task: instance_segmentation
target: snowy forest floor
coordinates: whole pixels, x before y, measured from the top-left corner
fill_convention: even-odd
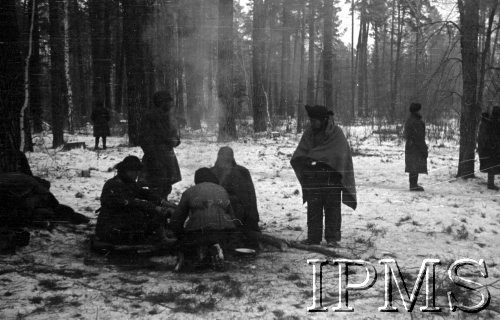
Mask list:
[[[310,314],[306,310],[312,303],[312,267],[307,265],[307,259],[324,258],[322,254],[290,249],[283,253],[269,246],[253,258],[231,260],[227,272],[173,273],[175,257],[125,257],[119,261],[89,251],[88,236],[93,233],[101,190],[104,182],[115,174],[111,168],[128,154],[142,156],[141,148],[128,148],[124,138],[110,137],[108,150],[77,149],[69,151],[47,149],[41,144],[28,157],[34,173],[52,181],[52,191],[60,201],[92,219],[89,226],[58,226],[51,231],[33,230],[30,245],[11,256],[0,256],[0,319],[247,319],[252,318],[275,319],[330,318],[376,319],[469,318],[500,318],[500,237],[498,233],[500,221],[500,193],[486,189],[485,174],[479,172],[476,179],[455,179],[458,151],[457,141],[430,141],[429,176],[421,175],[420,182],[427,190],[422,193],[408,192],[408,178],[404,171],[404,143],[394,136],[383,142],[368,129],[359,127],[347,129],[353,148],[355,173],[359,203],[356,212],[343,205],[342,240],[336,251],[339,257],[367,260],[377,268],[378,279],[371,289],[350,293],[349,305],[355,308],[353,313],[333,313],[332,308],[337,305],[337,273],[332,265],[324,269],[323,301],[329,312]],[[285,135],[274,138],[240,138],[238,142],[221,144],[202,134],[184,136],[176,152],[184,179],[174,186],[170,199],[178,201],[182,192],[193,183],[194,171],[201,166],[213,166],[219,148],[227,144],[234,149],[237,162],[250,170],[256,188],[262,231],[280,238],[299,240],[306,238],[306,216],[299,185],[288,162],[301,136]],[[394,294],[395,305],[400,309],[398,313],[379,313],[378,308],[384,305],[383,266],[377,263],[381,258],[394,258],[401,269],[410,292],[424,258],[439,258],[442,264],[436,267],[436,302],[444,312],[431,314],[421,312],[420,307],[425,305],[425,285],[411,314],[405,311],[398,293]],[[450,263],[460,258],[484,259],[488,268],[488,278],[476,277],[477,281],[488,286],[492,299],[489,307],[477,314],[450,313],[446,291],[458,289],[448,278],[446,270]],[[467,289],[458,298],[470,306],[479,302],[478,295]],[[88,146],[93,146],[93,136],[69,135],[69,141],[85,141]],[[466,272],[470,280],[480,274],[476,268]],[[91,178],[80,177],[80,171],[91,169]],[[360,268],[352,281],[359,282],[364,273]]]

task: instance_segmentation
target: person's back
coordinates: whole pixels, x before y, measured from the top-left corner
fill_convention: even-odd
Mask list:
[[[186,190],[182,197],[175,215],[172,218],[172,222],[176,227],[177,230],[181,228],[187,218],[189,219],[186,224],[184,231],[191,231],[214,230],[234,229],[235,227],[231,211],[229,196],[224,188],[217,184],[209,182],[202,182]]]
[[[195,173],[195,186],[191,187],[184,192],[177,208],[171,219],[171,224],[172,228],[181,242],[177,265],[174,270],[180,270],[184,263],[184,254],[191,255],[196,252],[198,263],[205,264],[208,252],[211,247],[216,252],[211,256],[214,267],[218,268],[223,266],[224,257],[222,248],[228,248],[230,240],[235,228],[235,224],[232,212],[229,196],[224,188],[218,184],[219,182],[216,176],[207,168],[200,168]]]

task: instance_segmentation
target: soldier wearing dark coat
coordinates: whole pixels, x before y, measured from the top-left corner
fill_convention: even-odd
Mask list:
[[[305,131],[291,159],[291,164],[302,187],[303,195],[303,201],[307,203],[307,214],[308,236],[304,243],[310,245],[320,244],[323,233],[323,214],[325,218],[325,236],[328,246],[336,246],[341,239],[341,202],[354,209],[357,205],[354,172],[350,147],[342,131],[333,121],[331,117],[333,113],[323,106],[306,106],[311,125]]]
[[[117,175],[105,183],[101,195],[101,207],[96,226],[96,235],[99,240],[116,244],[133,244],[156,243],[161,244],[162,241],[166,241],[166,232],[165,228],[169,213],[167,209],[161,206],[162,203],[160,199],[146,189],[140,188],[136,181],[142,167],[140,159],[134,156],[127,156],[124,160],[117,165]]]
[[[404,131],[404,136],[406,140],[405,151],[405,172],[409,173],[409,182],[411,191],[424,191],[424,188],[418,184],[418,178],[419,174],[423,173],[427,174],[427,166],[428,148],[425,141],[425,125],[419,112],[421,108],[421,104],[417,103],[412,103],[410,106],[410,110],[411,114],[405,124]]]
[[[500,190],[494,183],[495,175],[500,174],[500,107],[497,106],[492,109],[491,117],[487,113],[482,115],[482,119],[480,124],[478,136],[478,152],[480,160],[480,171],[488,173],[488,189],[495,190]]]
[[[172,190],[172,185],[182,180],[179,165],[173,148],[178,146],[180,142],[179,132],[176,124],[172,106],[172,97],[166,91],[161,91],[154,94],[152,108],[143,115],[141,122],[141,140],[140,144],[144,154],[143,160],[144,166],[144,176],[147,186],[159,197],[166,199]]]
[[[230,199],[228,194],[224,188],[218,184],[219,182],[217,178],[209,168],[200,168],[195,173],[195,186],[188,188],[182,195],[181,199],[177,208],[171,219],[171,226],[178,239],[180,240],[180,245],[183,255],[197,253],[199,262],[203,261],[207,257],[206,250],[214,248],[214,258],[218,259],[217,263],[221,263],[224,258],[222,249],[229,241],[235,228],[235,221]],[[183,263],[181,258],[175,270],[180,270]]]
[[[221,186],[228,192],[235,217],[239,221],[238,226],[241,226],[241,231],[245,237],[244,241],[246,246],[254,247],[258,247],[258,238],[260,234],[260,228],[258,224],[259,220],[259,215],[255,190],[250,173],[246,168],[236,163],[233,150],[229,147],[223,147],[219,150],[217,159],[213,168],[211,169],[218,179]]]
[[[95,138],[95,149],[98,149],[99,142],[99,138],[102,138],[103,149],[106,149],[106,137],[110,135],[110,129],[108,123],[110,119],[110,114],[108,110],[104,106],[103,101],[96,101],[96,105],[91,114],[91,119],[93,123],[93,134]]]

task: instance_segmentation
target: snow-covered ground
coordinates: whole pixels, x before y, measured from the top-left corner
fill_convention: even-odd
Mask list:
[[[174,257],[132,258],[113,259],[89,252],[87,237],[93,232],[101,189],[105,181],[114,175],[113,166],[129,154],[142,156],[141,148],[128,148],[123,138],[109,138],[109,150],[96,152],[85,148],[62,152],[37,146],[37,152],[27,154],[33,171],[52,182],[52,191],[59,200],[92,218],[92,225],[74,227],[61,225],[50,231],[33,231],[31,243],[14,256],[0,256],[0,319],[228,319],[263,318],[268,319],[337,318],[373,319],[448,318],[459,319],[472,316],[492,319],[500,317],[500,235],[500,193],[486,189],[485,174],[477,173],[478,179],[455,180],[458,150],[456,141],[430,141],[429,175],[421,177],[419,182],[427,189],[424,193],[408,192],[408,178],[404,171],[404,144],[395,137],[382,142],[368,127],[347,129],[355,156],[354,163],[359,203],[356,212],[343,205],[342,241],[335,251],[342,258],[361,259],[373,263],[379,277],[371,289],[350,293],[349,305],[355,308],[353,313],[335,313],[331,310],[338,303],[337,274],[333,266],[325,266],[323,301],[329,312],[310,314],[305,310],[312,303],[312,267],[307,265],[307,259],[324,258],[321,254],[292,249],[282,252],[268,246],[256,257],[230,261],[228,272],[173,273]],[[194,171],[201,166],[213,166],[219,148],[227,144],[234,149],[237,162],[250,170],[256,189],[263,232],[295,241],[306,237],[306,208],[303,204],[299,185],[289,164],[290,158],[300,136],[284,135],[273,138],[242,138],[237,142],[220,144],[201,133],[198,137],[184,138],[176,152],[184,180],[174,186],[171,199],[178,201],[182,192],[193,183]],[[436,267],[436,302],[444,311],[434,314],[422,313],[419,308],[425,304],[425,285],[421,291],[413,313],[406,312],[397,293],[393,296],[399,313],[379,313],[378,308],[384,305],[383,266],[377,262],[384,258],[396,258],[410,292],[424,258],[438,258],[442,264]],[[450,313],[446,292],[458,289],[448,278],[446,271],[449,264],[460,258],[483,259],[488,267],[488,278],[479,277],[478,268],[468,269],[465,274],[488,288],[492,297],[490,307],[476,314]],[[469,289],[457,298],[469,305],[479,303],[478,295]],[[88,147],[94,145],[92,136],[70,136],[70,141],[85,141]],[[359,282],[364,273],[361,269],[354,269],[353,281]],[[80,177],[81,170],[91,171],[91,178]]]

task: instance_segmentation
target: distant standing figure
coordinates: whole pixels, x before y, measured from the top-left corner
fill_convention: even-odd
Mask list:
[[[478,152],[480,160],[480,171],[488,173],[488,189],[495,190],[500,190],[494,183],[495,175],[500,174],[500,106],[495,106],[492,111],[490,116],[488,119],[487,114],[483,114],[479,129],[478,140]]]
[[[217,176],[219,183],[228,193],[230,197],[232,207],[236,218],[241,222],[236,225],[241,227],[242,231],[245,236],[245,244],[251,247],[258,248],[258,238],[260,234],[260,229],[258,224],[259,220],[259,215],[255,190],[249,170],[242,166],[237,164],[234,157],[234,153],[231,148],[226,146],[219,149],[217,159],[214,166],[211,170]]]
[[[172,189],[172,185],[181,181],[181,174],[177,159],[173,148],[178,146],[180,143],[179,133],[173,112],[172,104],[173,100],[170,94],[165,91],[159,91],[154,94],[153,99],[153,105],[142,117],[140,130],[141,140],[140,144],[144,154],[143,160],[144,168],[144,174],[147,186],[158,196],[166,200]]]
[[[93,123],[93,132],[95,139],[95,148],[97,151],[99,143],[99,138],[102,138],[103,149],[106,149],[106,137],[110,135],[110,129],[108,123],[110,119],[110,114],[108,110],[104,107],[104,103],[101,101],[97,101],[95,107],[92,112],[91,116],[91,120]]]
[[[411,191],[424,191],[424,188],[418,184],[418,178],[419,174],[423,173],[427,174],[427,166],[428,148],[425,141],[425,124],[422,119],[422,117],[419,113],[422,107],[420,103],[411,103],[410,108],[410,112],[411,114],[405,124],[404,131],[404,136],[406,140],[405,151],[405,172],[409,173],[409,182]]]
[[[292,156],[291,164],[302,187],[303,195],[303,201],[307,203],[307,216],[308,238],[302,242],[308,245],[317,245],[321,243],[323,232],[323,215],[325,220],[325,237],[328,246],[336,247],[341,238],[341,202],[355,210],[357,205],[354,172],[351,152],[347,139],[339,126],[335,125],[332,117],[333,113],[324,106],[306,106],[307,113],[310,119],[310,127],[305,130],[297,148]]]

